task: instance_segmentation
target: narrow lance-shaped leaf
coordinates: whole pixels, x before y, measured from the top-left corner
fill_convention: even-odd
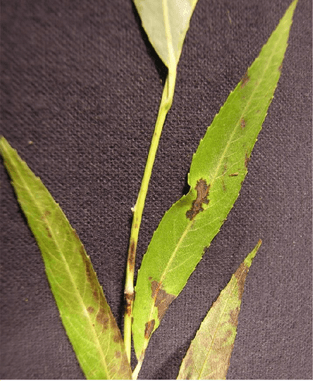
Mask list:
[[[291,5],[259,55],[235,89],[229,96],[226,102],[214,119],[193,158],[188,179],[190,190],[188,194],[184,196],[167,211],[154,234],[144,258],[138,275],[134,308],[133,337],[137,358],[142,359],[152,333],[156,330],[169,305],[179,294],[204,253],[204,249],[208,247],[222,225],[238,196],[243,181],[247,173],[247,166],[253,148],[265,117],[279,79],[296,1]]]
[[[27,218],[30,227],[36,239],[41,251],[45,266],[46,273],[66,331],[75,351],[82,369],[88,379],[131,379],[131,370],[125,354],[124,344],[119,329],[108,305],[89,258],[86,253],[84,247],[59,206],[54,200],[39,178],[34,175],[27,165],[11,147],[3,136],[0,140],[0,151],[7,169],[12,179],[12,182],[20,204]]]
[[[234,274],[230,281],[213,304],[207,315],[203,321],[182,362],[178,377],[177,379],[190,379],[194,380],[213,379],[226,379],[227,372],[230,364],[230,359],[237,331],[238,320],[244,286],[247,274],[254,258],[261,244],[260,240],[255,248],[247,257]]]
[[[152,45],[164,63],[167,67],[176,66],[179,60],[181,54],[182,48],[186,33],[189,27],[189,22],[196,4],[198,0],[134,0],[137,9],[141,19],[143,27],[145,30]]]

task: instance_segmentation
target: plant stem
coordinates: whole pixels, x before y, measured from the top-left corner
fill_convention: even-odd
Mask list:
[[[161,101],[153,135],[142,180],[141,185],[136,203],[132,209],[133,213],[133,218],[131,230],[126,271],[125,292],[124,290],[126,305],[124,319],[124,341],[127,355],[129,362],[131,357],[131,335],[132,313],[134,297],[134,275],[136,252],[139,232],[144,206],[150,179],[155,158],[162,130],[167,113],[171,107],[174,93],[176,77],[176,66],[169,70],[164,87]]]
[[[133,372],[132,376],[132,380],[137,380],[139,374],[143,361],[143,359],[139,359],[139,360]]]

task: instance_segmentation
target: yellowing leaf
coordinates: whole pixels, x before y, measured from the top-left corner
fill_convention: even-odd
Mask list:
[[[238,319],[246,276],[254,258],[261,244],[260,240],[255,248],[247,257],[234,274],[230,281],[213,304],[207,315],[203,321],[182,362],[178,377],[177,379],[190,379],[194,380],[215,379],[226,379],[227,372],[229,367],[231,355],[237,331]]]
[[[166,66],[169,68],[177,65],[181,54],[182,48],[186,33],[189,27],[189,22],[196,4],[198,0],[134,0],[136,7],[141,18],[143,27],[145,30],[152,45]]]
[[[179,295],[196,266],[201,259],[204,252],[218,232],[237,198],[247,171],[247,167],[251,153],[265,118],[280,76],[282,62],[285,54],[293,14],[297,1],[294,1],[289,8],[252,65],[226,101],[208,129],[193,158],[188,179],[190,191],[171,207],[165,214],[153,236],[138,274],[133,315],[133,338],[137,358],[141,361],[151,336],[158,327],[170,303]]]
[[[89,258],[86,253],[84,247],[59,206],[54,200],[39,178],[34,175],[27,165],[11,147],[3,136],[0,140],[0,151],[7,169],[12,179],[12,182],[20,204],[27,218],[30,227],[36,239],[41,251],[48,280],[59,310],[62,321],[82,369],[88,379],[131,379],[131,369],[126,357],[123,341],[119,329],[108,305]]]

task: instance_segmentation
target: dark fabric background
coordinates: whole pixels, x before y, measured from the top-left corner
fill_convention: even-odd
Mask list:
[[[71,0],[1,0],[1,132],[41,179],[61,206],[86,247],[118,324],[122,328],[124,272],[131,220],[131,208],[136,200],[166,72],[147,41],[131,1]],[[249,172],[239,197],[227,220],[181,294],[172,305],[151,341],[140,377],[148,379],[176,378],[180,363],[206,312],[239,264],[261,237],[263,244],[248,276],[234,350],[228,375],[229,379],[307,379],[312,377],[311,166],[311,0],[299,0],[280,82],[249,165]],[[137,270],[152,235],[165,211],[186,191],[186,179],[192,156],[212,119],[255,58],[289,5],[290,0],[199,0],[187,36],[179,65],[174,103],[166,122],[155,164],[143,219],[138,250]],[[61,323],[45,274],[40,252],[20,210],[7,174],[1,163],[1,378],[46,379],[79,379],[83,376]]]

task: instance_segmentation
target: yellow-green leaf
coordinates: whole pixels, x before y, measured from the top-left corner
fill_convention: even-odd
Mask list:
[[[83,245],[61,209],[39,178],[34,175],[27,165],[11,147],[4,137],[0,137],[0,152],[4,159],[5,165],[9,173],[19,202],[26,216],[30,227],[36,239],[42,254],[49,283],[58,307],[62,321],[82,369],[87,379],[131,379],[131,369],[126,357],[124,346],[120,331],[113,316]]]
[[[188,379],[197,380],[226,379],[227,372],[229,367],[231,355],[237,331],[238,319],[246,277],[252,262],[261,244],[260,240],[255,248],[247,257],[234,274],[229,282],[212,306],[202,323],[183,360],[180,369],[179,374],[177,379]]]
[[[165,214],[153,236],[138,273],[133,316],[133,338],[137,357],[141,362],[151,336],[158,327],[171,302],[179,295],[202,256],[205,250],[219,231],[238,196],[245,177],[250,156],[265,118],[281,73],[281,67],[286,49],[293,15],[297,1],[293,1],[268,41],[263,47],[259,56],[243,76],[235,90],[231,93],[208,129],[193,158],[188,179],[190,191],[171,207]]]
[[[198,0],[134,0],[135,5],[142,21],[143,28],[144,28],[153,47],[164,63],[169,68],[177,65],[180,57],[185,36],[189,27],[190,18]]]

